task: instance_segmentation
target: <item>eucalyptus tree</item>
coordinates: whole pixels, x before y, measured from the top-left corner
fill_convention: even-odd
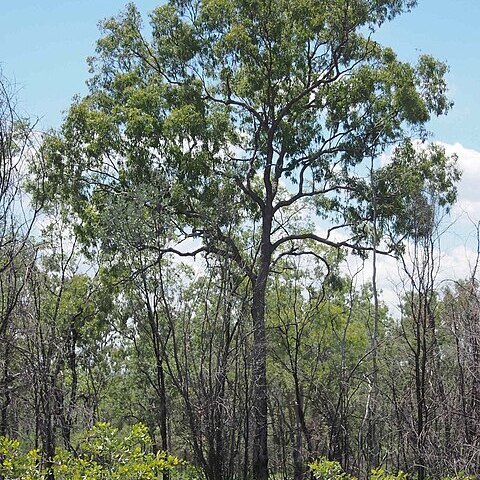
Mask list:
[[[408,416],[411,422],[409,443],[412,450],[419,480],[423,480],[427,475],[443,473],[434,469],[440,465],[436,457],[447,456],[448,449],[442,450],[441,442],[433,439],[435,418],[441,403],[445,403],[445,387],[441,373],[442,353],[438,339],[440,318],[438,310],[439,293],[437,284],[440,265],[440,243],[443,227],[442,223],[456,195],[456,190],[447,186],[444,181],[457,180],[460,174],[453,162],[444,163],[444,152],[434,145],[418,150],[409,142],[386,169],[398,169],[408,189],[408,194],[403,194],[400,201],[404,207],[407,237],[404,249],[399,256],[401,263],[399,274],[403,281],[404,295],[401,322],[401,326],[406,347],[408,361],[411,365],[411,378],[414,386],[412,395],[414,408]],[[433,174],[431,179],[427,173]],[[446,418],[445,425],[448,431]]]
[[[45,145],[46,162],[36,167],[39,174],[49,176],[49,197],[67,203],[82,238],[92,246],[121,255],[123,239],[110,233],[123,223],[123,205],[136,210],[138,226],[147,218],[155,219],[164,244],[141,237],[134,241],[135,248],[156,250],[160,255],[213,255],[232,260],[241,269],[251,288],[251,315],[253,328],[252,393],[253,439],[251,473],[256,480],[264,480],[268,475],[267,376],[266,291],[272,268],[282,256],[310,254],[306,241],[365,253],[372,249],[367,226],[372,212],[360,206],[370,199],[368,182],[361,176],[367,163],[390,146],[414,135],[425,136],[425,125],[432,115],[444,114],[451,106],[446,97],[445,65],[428,56],[421,56],[416,66],[400,61],[392,50],[373,39],[380,26],[416,5],[416,0],[281,0],[174,0],[155,9],[150,17],[151,32],[147,32],[133,3],[120,16],[103,21],[103,35],[97,44],[96,55],[89,60],[92,74],[89,94],[73,102],[60,132]],[[394,204],[377,212],[376,224],[401,234],[403,225]],[[393,169],[384,178],[387,185],[403,185]]]

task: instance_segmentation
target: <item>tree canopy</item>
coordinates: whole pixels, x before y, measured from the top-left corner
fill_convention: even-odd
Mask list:
[[[145,33],[140,16],[133,3],[118,17],[102,22],[103,36],[98,43],[96,56],[91,58],[90,95],[73,103],[59,136],[48,143],[51,185],[69,198],[74,211],[80,215],[86,229],[115,214],[115,203],[130,202],[150,216],[158,216],[181,237],[202,237],[205,250],[212,249],[240,258],[241,254],[223,234],[233,224],[240,225],[269,216],[276,227],[275,247],[297,239],[298,232],[283,224],[298,204],[311,206],[309,213],[328,218],[333,226],[350,225],[352,211],[365,194],[365,162],[411,136],[425,136],[425,125],[431,116],[445,113],[451,105],[446,97],[445,64],[423,55],[415,66],[400,61],[392,50],[375,42],[373,33],[385,22],[413,6],[415,2],[395,1],[339,1],[327,2],[233,2],[207,1],[203,2],[172,2],[155,10],[150,17],[151,32]],[[402,188],[398,169],[391,168],[383,180],[384,188]],[[364,238],[355,238],[350,245],[361,249]],[[111,237],[111,231],[105,227],[96,233]],[[327,244],[333,241],[327,237],[315,238]],[[422,178],[430,172],[423,168]]]

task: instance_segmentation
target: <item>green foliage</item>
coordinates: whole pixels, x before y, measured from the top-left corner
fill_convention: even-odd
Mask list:
[[[446,113],[451,105],[446,96],[446,65],[424,54],[414,66],[399,60],[391,48],[383,47],[366,34],[417,4],[412,0],[353,1],[283,0],[278,2],[207,0],[201,2],[172,0],[150,14],[151,37],[144,36],[142,18],[133,3],[121,14],[103,22],[95,56],[89,60],[92,75],[89,95],[73,102],[61,131],[49,137],[44,146],[42,164],[32,168],[35,174],[45,180],[41,193],[50,201],[59,201],[82,220],[76,223],[83,242],[101,245],[105,251],[145,248],[153,243],[152,233],[178,231],[177,227],[187,225],[183,232],[192,229],[216,250],[224,241],[216,227],[242,226],[260,215],[267,190],[255,177],[272,180],[273,196],[279,198],[279,178],[289,177],[293,185],[304,184],[297,200],[301,200],[308,189],[318,215],[353,226],[356,244],[369,239],[361,229],[372,213],[362,211],[362,203],[371,199],[371,190],[360,181],[355,166],[411,135],[424,135],[424,125],[432,116]],[[384,210],[378,213],[386,223],[404,210],[398,203],[404,192],[388,192]],[[404,184],[405,170],[390,168],[385,171],[390,189]],[[275,173],[271,172],[272,151],[279,155]],[[287,213],[285,206],[280,207],[276,216]],[[305,171],[311,171],[311,179],[304,176]],[[392,228],[404,226],[397,221]]]
[[[122,438],[118,436],[118,430],[106,423],[98,423],[87,434],[80,446],[76,455],[70,452],[63,451],[56,456],[55,460],[56,478],[66,480],[88,478],[98,478],[112,480],[122,479],[127,480],[156,479],[161,472],[171,471],[184,463],[177,458],[164,452],[159,452],[156,456],[151,451],[151,440],[146,427],[140,424],[134,425],[128,435]]]
[[[20,479],[27,480],[42,480],[43,476],[38,468],[39,456],[37,450],[32,450],[27,453],[22,452],[20,448],[20,441],[4,437],[0,437],[0,477],[4,480],[16,480]]]
[[[460,173],[456,165],[456,157],[447,156],[443,148],[433,144],[423,148],[416,146],[410,141],[406,141],[394,151],[391,162],[376,173],[377,194],[380,201],[378,211],[380,218],[380,223],[384,225],[387,218],[394,218],[393,223],[397,231],[412,236],[421,237],[427,235],[431,231],[435,205],[448,209],[456,201],[457,191],[456,184],[460,178]],[[397,182],[398,177],[403,181]]]
[[[318,480],[357,480],[356,477],[350,475],[344,472],[340,464],[336,461],[331,461],[325,458],[309,463],[310,470],[313,474],[314,478]],[[409,474],[400,471],[396,474],[387,473],[384,469],[378,468],[380,469],[372,469],[369,479],[372,480],[407,480]]]
[[[385,470],[380,468],[381,469],[372,469],[371,475],[370,478],[372,480],[407,480],[408,474],[401,471],[400,471],[396,474],[390,474],[385,472]]]
[[[172,479],[194,480],[202,478],[195,469],[176,457],[165,452],[159,452],[154,455],[151,451],[151,439],[145,426],[141,424],[134,425],[126,436],[120,436],[118,430],[106,423],[98,423],[92,429],[88,431],[75,452],[64,450],[59,450],[51,462],[51,469],[56,480],[157,480],[161,473],[169,472]],[[0,476],[5,480],[43,480],[46,476],[47,469],[41,465],[39,454],[35,449],[23,454],[18,440],[12,440],[5,437],[0,437]]]
[[[87,432],[76,453],[60,450],[52,461],[55,480],[157,480],[161,473],[169,472],[171,480],[202,480],[203,476],[195,467],[165,452],[151,453],[151,440],[146,427],[141,424],[134,425],[126,436],[120,436],[118,430],[106,423],[99,423]],[[19,440],[0,437],[0,477],[4,480],[44,480],[47,476],[47,470],[41,465],[39,451],[22,452]],[[316,480],[357,480],[355,477],[344,472],[339,462],[323,458],[309,463],[309,469]],[[380,468],[371,470],[370,480],[408,480],[408,474],[400,471],[396,474],[391,474]],[[445,477],[441,480],[475,480],[475,476],[461,472],[453,476]]]
[[[325,458],[317,460],[309,464],[310,470],[313,474],[315,479],[320,480],[356,480],[355,477],[349,475],[343,471],[341,465],[336,461],[331,461]]]

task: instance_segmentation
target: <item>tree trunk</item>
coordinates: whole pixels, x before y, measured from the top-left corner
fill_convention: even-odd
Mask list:
[[[266,374],[267,354],[267,347],[265,317],[265,301],[267,281],[270,269],[272,250],[270,238],[272,215],[265,215],[263,225],[262,241],[260,253],[260,263],[253,287],[252,315],[254,335],[253,350],[253,412],[254,428],[253,451],[253,479],[258,480],[266,480],[268,476],[267,424],[267,378]]]

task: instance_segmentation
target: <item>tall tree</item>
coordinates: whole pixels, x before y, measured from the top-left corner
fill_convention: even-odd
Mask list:
[[[406,286],[402,325],[405,340],[411,355],[411,361],[413,365],[414,393],[414,402],[415,408],[409,418],[415,419],[415,426],[411,436],[418,479],[424,480],[434,466],[434,462],[428,458],[428,445],[434,408],[433,403],[439,399],[432,400],[430,390],[434,383],[439,384],[438,393],[444,391],[441,378],[437,373],[437,360],[441,355],[438,342],[438,315],[436,306],[439,293],[436,286],[440,252],[439,245],[441,234],[441,223],[456,195],[456,189],[448,186],[449,179],[458,179],[459,173],[453,163],[445,163],[444,152],[433,144],[422,150],[415,149],[412,143],[407,143],[402,150],[397,150],[388,169],[402,171],[403,183],[401,201],[405,215],[402,221],[408,223],[405,248],[400,257]]]
[[[111,231],[121,225],[124,205],[136,209],[139,225],[145,218],[154,218],[166,234],[163,245],[138,237],[135,247],[182,255],[216,255],[235,261],[251,285],[253,438],[251,474],[258,480],[266,480],[268,471],[266,290],[273,267],[283,255],[308,253],[307,240],[330,246],[350,248],[360,253],[371,250],[365,225],[372,213],[357,208],[370,194],[362,173],[364,162],[410,135],[422,135],[430,116],[446,113],[450,105],[445,95],[445,65],[423,55],[415,66],[399,61],[392,49],[383,47],[372,38],[381,25],[414,6],[416,0],[279,0],[173,0],[157,9],[150,16],[151,34],[146,36],[138,10],[131,4],[121,15],[103,22],[103,37],[98,41],[96,55],[90,61],[92,75],[89,94],[72,105],[60,133],[45,144],[46,161],[37,172],[48,172],[51,197],[68,203],[84,240],[103,249],[112,249]],[[384,226],[398,213],[393,207],[383,211]],[[400,182],[393,169],[384,181],[390,186]],[[326,234],[319,233],[319,220],[326,221]],[[308,214],[318,222],[299,222]],[[117,236],[116,254],[121,254],[122,243]],[[381,211],[376,212],[376,222],[380,222]]]

